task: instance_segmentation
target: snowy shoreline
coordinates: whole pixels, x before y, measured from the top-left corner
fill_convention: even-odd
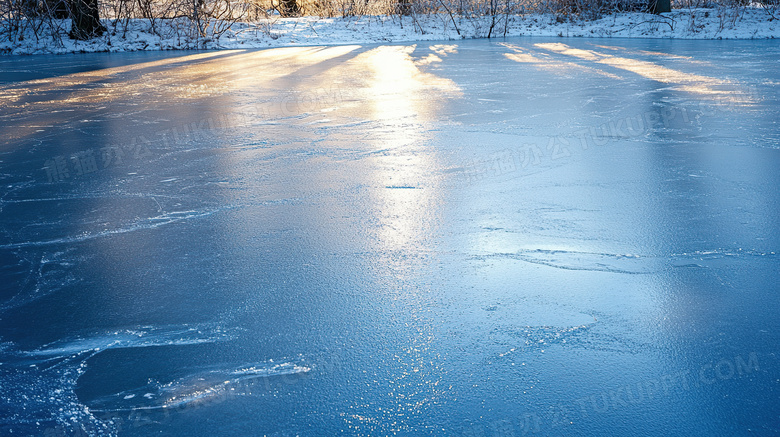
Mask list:
[[[565,22],[553,14],[533,14],[504,18],[490,31],[491,17],[470,18],[435,14],[414,17],[384,16],[370,16],[339,18],[304,17],[300,18],[272,18],[253,23],[236,23],[218,37],[194,38],[184,22],[173,20],[156,22],[156,32],[152,32],[149,20],[137,19],[121,22],[107,19],[103,21],[108,30],[104,36],[88,41],[71,41],[65,33],[70,26],[69,20],[59,20],[60,30],[54,38],[50,34],[35,35],[28,30],[21,39],[0,41],[0,53],[16,55],[31,54],[54,54],[156,50],[268,48],[298,46],[310,46],[471,39],[491,37],[496,38],[525,36],[564,37],[700,39],[780,39],[780,21],[759,6],[739,9],[683,9],[660,15],[641,13],[617,13],[594,20],[577,19]]]

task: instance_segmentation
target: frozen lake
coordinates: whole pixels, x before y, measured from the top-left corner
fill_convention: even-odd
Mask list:
[[[412,45],[312,47],[251,51],[130,53],[0,58],[0,433],[4,435],[454,435],[606,436],[611,435],[772,435],[780,432],[780,298],[780,116],[780,44],[773,41],[701,41],[538,38]]]

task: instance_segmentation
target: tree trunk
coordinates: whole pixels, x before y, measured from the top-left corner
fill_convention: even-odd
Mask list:
[[[657,14],[668,12],[671,12],[671,0],[651,0],[651,7],[652,13]]]
[[[71,5],[70,9],[72,22],[71,29],[69,36],[73,39],[80,40],[87,40],[102,35],[105,29],[100,22],[98,10],[98,5],[97,0],[71,0]]]

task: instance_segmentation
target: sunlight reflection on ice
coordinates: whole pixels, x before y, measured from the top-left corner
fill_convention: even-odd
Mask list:
[[[736,101],[743,103],[749,102],[745,98],[738,95],[735,98],[733,90],[719,90],[717,86],[729,85],[730,82],[696,74],[687,73],[646,61],[636,59],[613,56],[590,50],[576,49],[561,43],[537,43],[536,47],[557,53],[609,66],[637,74],[648,79],[664,83],[679,85],[679,89],[689,92],[717,97],[721,100]]]
[[[388,249],[399,249],[414,243],[428,233],[426,227],[432,223],[431,216],[436,212],[432,205],[436,198],[436,181],[431,179],[429,170],[435,163],[434,151],[422,144],[424,137],[419,124],[428,121],[436,107],[430,100],[424,98],[424,91],[440,92],[446,95],[459,95],[460,91],[456,84],[450,80],[420,71],[411,56],[416,46],[398,47],[385,46],[369,51],[359,56],[354,60],[366,66],[370,73],[365,97],[371,101],[371,118],[382,123],[384,133],[376,146],[391,151],[379,156],[378,170],[375,176],[380,196],[382,226],[379,238]],[[439,51],[443,54],[454,49],[448,48]]]
[[[505,57],[515,62],[532,64],[536,68],[551,72],[557,75],[564,75],[571,71],[582,71],[600,75],[615,79],[622,79],[618,76],[599,69],[581,65],[572,62],[558,61],[551,59],[548,54],[532,52],[513,44],[505,43],[501,43],[501,45],[513,51],[515,53],[504,53]]]

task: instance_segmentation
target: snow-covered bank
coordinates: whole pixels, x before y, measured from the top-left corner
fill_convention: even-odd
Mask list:
[[[140,19],[127,21],[126,27],[111,20],[103,20],[109,30],[104,36],[86,42],[69,40],[63,30],[58,37],[52,38],[51,33],[37,36],[30,31],[13,41],[0,41],[0,54],[23,54],[184,49],[208,49],[263,48],[293,46],[444,40],[491,37],[518,36],[603,37],[706,39],[763,39],[780,38],[780,22],[762,8],[743,8],[738,10],[728,9],[709,9],[677,10],[660,16],[641,13],[619,13],[594,20],[562,20],[554,15],[536,14],[521,16],[500,17],[491,30],[492,17],[465,18],[439,14],[413,17],[376,17],[322,18],[314,17],[292,18],[274,18],[256,23],[237,23],[217,38],[192,38],[183,21],[156,22],[156,32],[152,31],[148,21]],[[59,23],[62,29],[69,29],[71,24],[65,20]]]

